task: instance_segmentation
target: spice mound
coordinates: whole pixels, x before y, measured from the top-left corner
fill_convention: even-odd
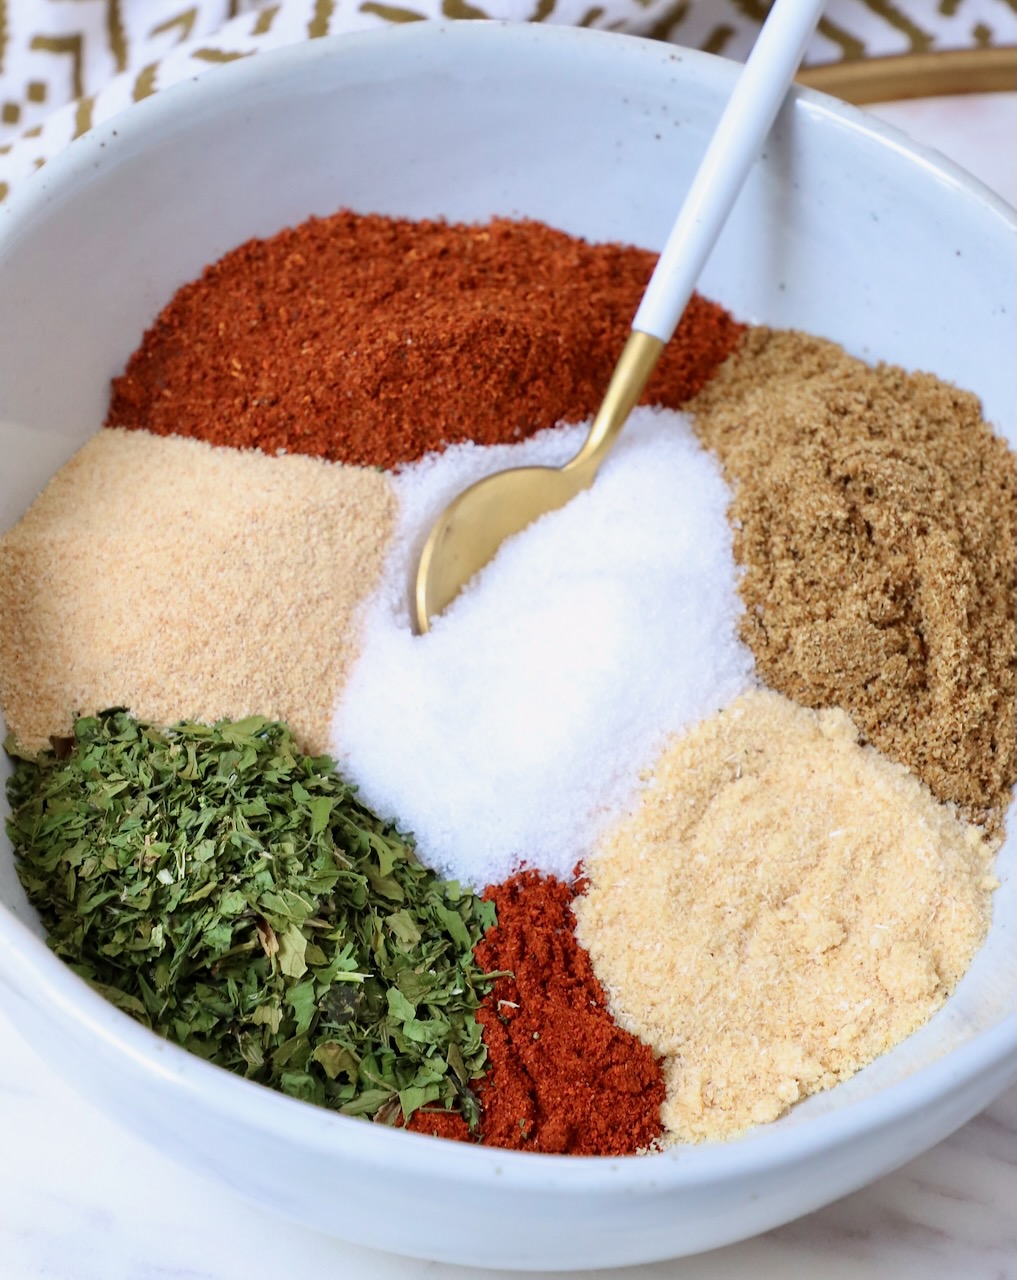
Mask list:
[[[392,468],[456,441],[510,442],[562,421],[579,421],[596,411],[655,261],[655,254],[626,245],[593,245],[536,222],[500,220],[469,226],[340,212],[240,246],[181,289],[158,318],[114,386],[107,424],[198,437],[213,443],[308,454],[359,465]],[[677,408],[701,388],[744,330],[718,305],[694,296],[650,383],[646,401]]]
[[[1017,774],[1017,459],[981,418],[977,398],[927,374],[910,374],[889,365],[872,369],[831,343],[799,333],[754,329],[692,407],[697,433],[720,457],[734,489],[735,556],[746,568],[739,587],[747,608],[741,629],[766,683],[809,707],[842,706],[869,741],[916,772],[940,799],[960,804],[968,817],[998,832]]]
[[[20,522],[0,538],[0,698],[8,728],[25,751],[44,749],[51,735],[70,735],[75,717],[119,705],[156,724],[260,715],[288,722],[302,748],[316,752],[326,749],[332,704],[358,648],[353,619],[357,605],[378,581],[396,510],[390,479],[379,473],[302,458],[277,458],[144,432],[100,431],[56,474]]]
[[[992,848],[981,829],[965,823],[904,768],[859,742],[850,718],[842,710],[809,711],[770,691],[753,691],[666,748],[635,813],[609,835],[588,859],[589,889],[574,905],[579,934],[618,1022],[663,1055],[667,1094],[661,1117],[672,1141],[725,1138],[778,1116],[797,1100],[844,1079],[916,1030],[945,1001],[986,935],[990,913]]]
[[[528,871],[486,891],[497,910],[497,925],[487,933],[474,954],[480,967],[509,972],[498,978],[479,1011],[491,1068],[479,1085],[485,1142],[504,1147],[552,1153],[620,1155],[650,1146],[660,1134],[664,1085],[661,1070],[648,1046],[615,1024],[608,1012],[604,995],[587,955],[575,940],[571,902],[578,887]]]
[[[154,1031],[222,1067],[350,1116],[409,1117],[421,1105],[442,1103],[475,1124],[477,1109],[467,1083],[482,1072],[485,1053],[474,1011],[488,985],[471,952],[494,909],[419,865],[406,841],[362,806],[326,757],[302,757],[285,727],[260,719],[159,729],[112,711],[76,722],[73,737],[36,760],[19,760],[9,786],[12,813],[9,823],[20,878],[48,930],[50,947],[104,995]]]
[[[497,907],[497,921],[474,951],[476,960],[495,980],[476,1015],[483,1027],[489,1063],[488,1073],[473,1086],[482,1105],[480,1128],[484,1144],[540,1153],[618,1156],[651,1147],[662,1133],[660,1109],[665,1097],[662,1070],[647,1045],[614,1023],[586,952],[575,940],[571,901],[583,882],[571,883],[525,871],[486,891],[485,898]],[[473,1136],[459,1114],[424,1108],[415,1113],[408,1127],[418,1132],[460,1140]]]
[[[591,489],[509,541],[424,637],[411,634],[405,600],[417,549],[447,494],[465,489],[483,469],[559,463],[577,453],[587,429],[568,426],[495,451],[464,444],[402,469],[393,479],[400,515],[383,581],[364,609],[363,644],[338,703],[331,752],[371,807],[413,829],[421,856],[442,874],[479,887],[509,878],[521,865],[568,879],[582,850],[625,808],[667,736],[720,709],[753,683],[751,654],[738,638],[736,574],[725,510],[731,496],[714,458],[701,447],[681,414],[640,406]]]

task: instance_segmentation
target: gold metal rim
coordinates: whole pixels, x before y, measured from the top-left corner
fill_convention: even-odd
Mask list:
[[[858,60],[810,68],[800,72],[796,82],[859,106],[874,102],[974,93],[1007,92],[1017,90],[1017,45],[997,48],[957,50]]]

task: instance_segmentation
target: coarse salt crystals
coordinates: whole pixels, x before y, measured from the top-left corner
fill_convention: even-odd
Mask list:
[[[478,887],[505,879],[522,864],[567,879],[598,833],[633,802],[643,772],[669,735],[717,711],[753,683],[751,656],[737,638],[739,605],[726,509],[730,497],[715,460],[698,445],[684,416],[665,409],[636,409],[592,488],[508,542],[424,637],[411,632],[406,597],[419,545],[445,503],[480,476],[514,465],[558,465],[579,450],[586,427],[555,428],[517,446],[458,445],[406,468],[395,479],[401,515],[382,588],[368,601],[361,653],[339,702],[331,749],[368,804],[415,834],[421,859],[444,874]]]

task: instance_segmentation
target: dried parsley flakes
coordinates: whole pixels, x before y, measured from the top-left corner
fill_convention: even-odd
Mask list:
[[[473,962],[472,948],[494,919],[494,908],[418,864],[408,842],[364,807],[327,757],[301,756],[285,726],[257,717],[210,726],[188,723],[160,730],[113,709],[76,722],[73,738],[32,759],[20,758],[8,786],[12,815],[8,822],[21,881],[47,927],[51,948],[104,995],[151,1029],[208,1060],[293,1096],[352,1114],[394,1123],[424,1105],[450,1106],[475,1125],[478,1108],[467,1083],[482,1074],[486,1054],[474,1012],[489,983]]]

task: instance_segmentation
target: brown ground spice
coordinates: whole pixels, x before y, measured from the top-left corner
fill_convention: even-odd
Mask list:
[[[488,972],[506,970],[512,975],[498,979],[478,1012],[489,1056],[490,1072],[476,1085],[482,1108],[481,1126],[484,1145],[554,1154],[620,1156],[649,1147],[662,1133],[660,1110],[665,1096],[662,1070],[647,1045],[616,1025],[607,1010],[605,995],[587,954],[575,939],[571,900],[586,887],[581,880],[571,885],[529,870],[485,891],[496,906],[499,920],[475,949],[476,962]],[[441,1113],[417,1112],[408,1126],[418,1132],[463,1139],[469,1136],[461,1119]]]
[[[159,317],[113,387],[107,425],[194,436],[217,444],[310,454],[349,463],[390,468],[465,438],[484,444],[511,442],[561,421],[579,421],[596,411],[656,258],[651,252],[615,245],[592,245],[538,223],[497,220],[482,227],[410,221],[340,212],[240,246],[181,289]],[[704,384],[744,331],[722,308],[694,297],[650,384],[645,400],[677,409]]]
[[[735,493],[731,507],[736,557],[746,568],[739,587],[747,608],[741,629],[766,683],[808,707],[840,706],[848,711],[867,740],[912,769],[941,800],[956,802],[970,819],[997,831],[1017,773],[1015,714],[1015,605],[1017,601],[1017,462],[1007,446],[981,419],[977,398],[925,373],[911,374],[892,366],[869,367],[831,343],[804,334],[757,329],[748,332],[733,357],[690,406],[700,439],[719,454]]]

